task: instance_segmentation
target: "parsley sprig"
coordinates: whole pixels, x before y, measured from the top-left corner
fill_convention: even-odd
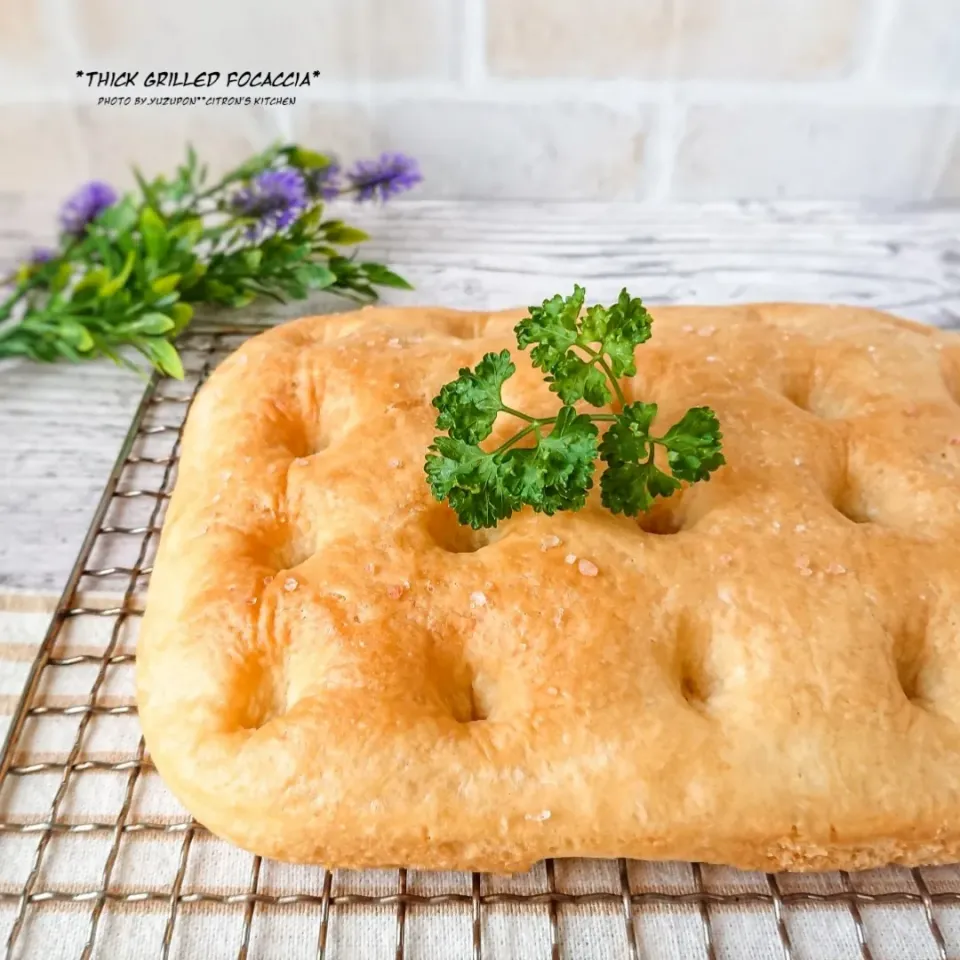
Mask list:
[[[661,435],[651,433],[658,404],[627,400],[619,380],[636,374],[635,349],[651,337],[652,318],[640,300],[623,289],[615,305],[584,308],[585,290],[576,284],[570,297],[555,296],[530,310],[515,328],[519,349],[531,348],[530,359],[563,404],[555,416],[535,417],[510,407],[502,399],[503,384],[517,371],[509,350],[486,354],[474,369],[462,368],[456,380],[444,385],[432,403],[438,411],[437,428],[447,433],[434,439],[426,457],[425,472],[435,499],[448,502],[463,524],[476,528],[493,527],[525,506],[544,514],[581,510],[593,485],[597,455],[606,464],[600,479],[601,503],[613,513],[634,516],[651,508],[656,497],[668,497],[685,483],[707,480],[724,462],[719,421],[710,407],[694,407]],[[481,448],[502,413],[523,422],[518,431],[492,451]],[[582,413],[574,406],[582,401],[597,408],[610,407],[612,412]],[[665,449],[668,473],[655,464],[656,447]],[[532,435],[533,445],[519,444]],[[602,440],[598,424],[607,427]]]

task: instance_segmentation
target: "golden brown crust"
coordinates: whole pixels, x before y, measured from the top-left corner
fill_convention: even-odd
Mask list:
[[[655,308],[654,340],[640,348],[628,395],[659,402],[663,424],[693,404],[710,404],[721,419],[728,465],[638,522],[606,513],[593,497],[582,512],[546,518],[526,511],[485,535],[459,527],[449,510],[431,499],[421,468],[434,431],[431,400],[441,384],[488,351],[511,347],[520,370],[505,388],[507,404],[544,414],[556,403],[511,337],[521,310],[488,315],[437,309],[367,309],[347,315],[303,318],[250,340],[215,372],[188,416],[180,470],[156,562],[138,655],[139,708],[148,747],[166,784],[204,825],[242,847],[274,858],[336,865],[518,870],[547,855],[697,860],[760,869],[812,869],[945,862],[960,854],[960,338],[863,309],[764,303],[732,308]],[[600,572],[587,577],[569,557],[591,561]]]

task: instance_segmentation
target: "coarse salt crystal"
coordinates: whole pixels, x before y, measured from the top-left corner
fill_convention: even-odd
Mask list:
[[[364,568],[365,572],[372,574],[376,572],[376,567],[374,563],[371,562],[366,564]]]
[[[401,348],[402,344],[399,338],[394,337],[387,340],[387,345],[393,348]]]
[[[252,457],[250,456],[245,456],[244,458],[244,462],[246,463],[250,463],[252,461]]]
[[[805,524],[801,523],[794,526],[794,531],[797,533],[802,533],[806,532],[807,528]]]
[[[868,345],[866,349],[869,353],[873,353],[876,351],[876,347],[873,345]]]
[[[683,332],[687,333],[691,333],[694,329],[692,325],[688,324],[687,324],[682,327]]]
[[[399,468],[402,464],[402,460],[395,458],[391,458],[388,462],[388,466],[393,469]]]
[[[699,336],[703,337],[707,337],[712,336],[716,329],[714,326],[705,326],[707,327],[700,328],[698,332]]]
[[[846,572],[846,568],[842,565],[833,561],[827,568],[827,572],[831,574],[843,574]]]
[[[487,602],[487,599],[484,593],[479,591],[476,591],[470,594],[470,606],[476,608],[485,606]]]
[[[799,457],[795,457],[793,461],[796,466],[801,466],[803,463],[802,459]]]
[[[257,597],[254,597],[250,598],[246,601],[248,605],[254,605],[258,602],[258,598]]]
[[[577,559],[576,554],[571,553],[565,556],[565,563],[571,565],[575,563]]]
[[[561,544],[561,539],[555,535],[548,535],[541,540],[540,547],[542,551],[546,551]]]
[[[284,590],[290,592],[296,590],[298,586],[298,581],[292,577],[287,579],[284,583]]]
[[[772,527],[775,532],[779,531],[781,527],[781,525],[779,521],[773,521],[772,523]]]
[[[525,819],[532,821],[544,821],[550,818],[552,814],[550,810],[544,810],[538,813],[530,814],[525,815]]]
[[[718,558],[720,563],[726,565],[732,562],[733,558],[731,554],[723,554]]]
[[[705,357],[706,362],[717,362],[717,357],[712,355]]]
[[[401,385],[400,384],[399,382],[395,382],[393,385],[394,389],[399,389]]]
[[[309,459],[305,457],[299,457],[293,460],[293,465],[298,466],[303,466],[309,464]]]
[[[547,693],[551,696],[556,696],[559,692],[557,688],[553,686],[547,687]]]
[[[223,472],[222,476],[225,481],[227,481],[231,479],[232,475],[232,471],[227,470]]]
[[[578,564],[578,570],[582,575],[592,577],[597,576],[598,572],[598,567],[592,562],[585,559],[581,559]]]
[[[212,503],[217,503],[221,500],[221,496],[218,492],[213,498]]]

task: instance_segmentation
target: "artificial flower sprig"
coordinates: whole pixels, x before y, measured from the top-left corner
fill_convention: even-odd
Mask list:
[[[184,372],[173,340],[191,322],[196,304],[242,307],[259,297],[300,299],[321,288],[363,302],[377,299],[377,287],[409,288],[408,282],[379,263],[361,261],[341,250],[368,239],[365,233],[337,219],[323,219],[324,201],[350,195],[359,201],[384,201],[421,181],[416,161],[401,154],[384,154],[377,160],[361,161],[345,173],[330,157],[294,145],[270,147],[208,186],[207,173],[192,148],[172,179],[159,177],[149,182],[135,170],[139,194],[119,197],[107,183],[90,182],[68,199],[61,212],[59,248],[36,251],[14,276],[12,293],[0,299],[0,357],[24,356],[38,361],[79,360],[102,356],[139,370],[125,353],[132,347],[163,373],[180,378]]]
[[[636,375],[635,349],[651,337],[652,318],[641,302],[623,289],[617,302],[607,308],[596,304],[583,311],[585,290],[576,284],[570,297],[555,296],[530,310],[514,329],[520,350],[532,345],[531,360],[562,403],[556,415],[538,418],[503,403],[502,386],[517,370],[508,350],[486,354],[475,368],[462,368],[457,379],[444,385],[433,403],[439,413],[435,426],[447,434],[435,438],[426,456],[425,473],[435,500],[448,502],[462,523],[475,529],[493,527],[525,506],[546,514],[581,510],[592,487],[597,454],[606,466],[600,478],[601,503],[613,513],[634,516],[649,509],[657,496],[668,497],[685,482],[707,480],[724,462],[719,421],[710,407],[692,407],[660,436],[651,432],[658,404],[627,400],[618,379]],[[520,429],[493,450],[481,448],[502,413],[520,420]],[[656,447],[665,449],[667,472],[655,463]],[[603,413],[577,412],[576,403],[609,409]],[[601,440],[597,423],[607,428]]]

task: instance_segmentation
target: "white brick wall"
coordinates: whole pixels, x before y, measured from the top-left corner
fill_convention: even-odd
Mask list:
[[[752,198],[921,200],[960,196],[960,0],[268,0],[0,0],[0,189],[54,194],[93,174],[124,183],[130,161],[158,171],[170,168],[189,136],[215,167],[234,162],[274,138],[297,137],[315,148],[334,149],[346,159],[384,149],[403,149],[419,157],[426,176],[420,197],[671,200]],[[74,77],[77,69],[201,69],[319,69],[323,75],[288,108],[110,108],[95,105],[96,94]]]

